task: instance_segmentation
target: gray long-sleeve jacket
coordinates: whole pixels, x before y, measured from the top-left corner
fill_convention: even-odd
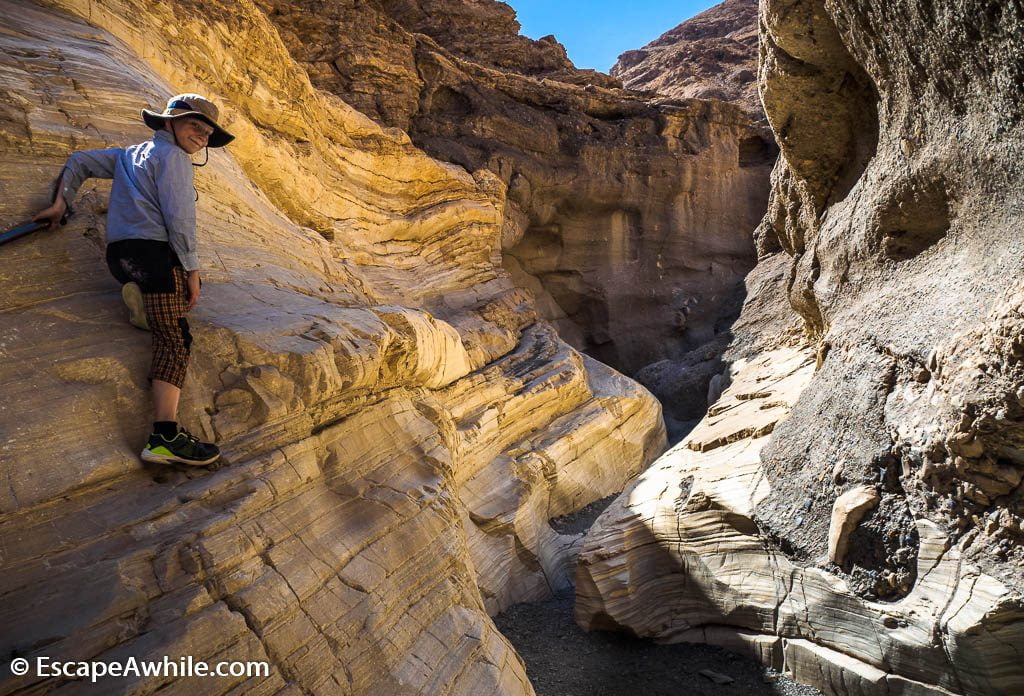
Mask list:
[[[113,178],[108,211],[106,239],[107,243],[128,239],[145,239],[169,242],[186,271],[199,270],[196,233],[196,214],[193,184],[193,168],[188,154],[176,145],[172,135],[165,131],[156,131],[150,141],[123,148],[78,151],[70,156],[65,166],[61,192],[69,206],[73,201],[79,188],[86,178]]]

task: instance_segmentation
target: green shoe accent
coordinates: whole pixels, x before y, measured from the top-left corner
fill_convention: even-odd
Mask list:
[[[122,298],[129,311],[129,322],[134,326],[140,329],[150,331],[146,317],[143,299],[140,287],[135,282],[130,282],[123,285],[122,290]]]
[[[140,454],[142,460],[153,463],[176,463],[194,466],[206,466],[218,460],[220,456],[219,447],[210,443],[205,443],[193,436],[186,430],[180,429],[175,437],[169,440],[155,433],[151,434],[147,444]]]

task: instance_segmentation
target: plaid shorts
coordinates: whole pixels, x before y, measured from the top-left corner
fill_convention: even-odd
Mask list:
[[[182,267],[177,266],[172,269],[175,291],[170,293],[142,293],[146,316],[153,338],[153,355],[149,377],[152,380],[160,380],[182,388],[189,360],[192,338],[187,320],[188,295],[186,274]]]
[[[188,323],[185,317],[188,304],[187,275],[168,243],[150,240],[130,239],[110,243],[107,248],[107,262],[112,274],[120,283],[135,282],[140,286],[147,321],[152,334],[153,355],[149,378],[163,381],[182,388],[188,364],[192,339]]]

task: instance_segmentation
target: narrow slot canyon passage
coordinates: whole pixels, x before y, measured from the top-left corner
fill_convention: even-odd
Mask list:
[[[526,664],[527,673],[538,696],[728,696],[820,696],[821,692],[812,687],[799,684],[758,662],[716,646],[692,643],[665,645],[615,632],[584,632],[573,620],[574,593],[566,591],[545,602],[516,605],[494,619],[497,627],[510,641]]]
[[[567,588],[548,600],[512,606],[494,618],[497,628],[511,643],[526,664],[527,673],[538,696],[733,696],[820,696],[821,692],[812,687],[799,684],[757,661],[716,646],[693,643],[660,644],[620,632],[584,631],[574,621],[575,591]],[[564,534],[585,533],[617,496],[608,496],[575,513],[551,521],[552,526]]]

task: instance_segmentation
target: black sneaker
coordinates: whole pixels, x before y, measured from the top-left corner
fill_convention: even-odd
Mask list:
[[[202,442],[183,428],[179,428],[177,435],[169,441],[157,433],[151,433],[147,444],[141,453],[141,457],[145,462],[160,463],[177,463],[196,466],[204,466],[215,462],[220,456],[219,448],[215,444]]]

